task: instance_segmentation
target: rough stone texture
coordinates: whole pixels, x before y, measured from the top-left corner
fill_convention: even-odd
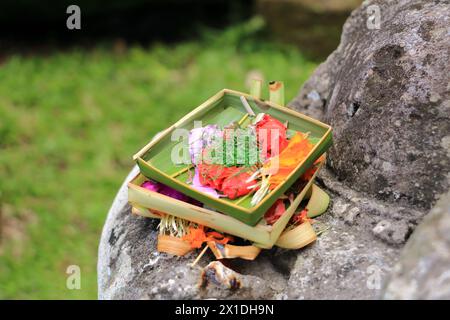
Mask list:
[[[426,212],[436,201],[438,196],[449,188],[450,94],[450,45],[449,40],[450,10],[449,1],[398,0],[394,1],[366,1],[359,9],[354,11],[345,24],[339,48],[317,70],[301,91],[298,98],[291,103],[292,107],[321,118],[334,127],[334,144],[329,153],[328,166],[338,179],[354,189],[367,193],[370,197],[404,206],[411,206]],[[381,13],[380,29],[370,29],[366,28],[367,8],[372,5],[378,5]]]
[[[450,299],[450,193],[447,193],[436,205],[417,228],[411,236],[401,255],[400,260],[393,269],[393,272],[385,287],[383,298],[388,299]]]
[[[140,217],[131,214],[130,206],[127,201],[127,183],[139,172],[136,166],[131,172],[120,189],[109,212],[103,230],[99,248],[98,267],[98,289],[100,299],[175,299],[230,298],[267,299],[273,297],[274,292],[270,285],[274,285],[275,281],[267,281],[252,275],[236,275],[241,285],[238,290],[225,289],[212,283],[202,286],[201,280],[202,270],[200,266],[192,267],[188,265],[195,259],[195,254],[191,253],[183,257],[175,257],[165,254],[156,252],[157,225],[159,220]],[[205,265],[204,260],[212,261],[214,257],[209,253],[200,264]]]
[[[376,236],[357,226],[361,216],[353,209],[364,210],[357,197],[347,201],[336,195],[327,213],[322,216],[318,220],[330,227],[314,244],[303,250],[290,251],[277,248],[263,251],[254,262],[234,259],[226,263],[232,269],[241,284],[238,289],[231,289],[210,280],[206,286],[202,286],[202,268],[215,259],[210,252],[204,256],[195,268],[189,266],[198,252],[180,258],[156,252],[157,220],[132,215],[127,199],[126,183],[137,173],[137,168],[134,168],[119,191],[107,217],[99,247],[98,276],[99,299],[202,299],[206,298],[247,299],[312,299],[316,298],[333,299],[341,298],[354,299],[376,299],[381,293],[381,285],[388,275],[399,253],[399,249],[381,241],[376,241]]]
[[[330,227],[315,243],[302,250],[289,251],[276,248],[263,251],[255,261],[234,260],[226,262],[227,268],[216,266],[239,283],[239,288],[221,284],[213,278],[205,280],[202,269],[215,258],[208,252],[194,269],[188,265],[195,257],[194,253],[180,259],[156,252],[157,221],[131,215],[125,184],[120,189],[106,220],[100,243],[98,267],[99,297],[103,299],[193,299],[213,298],[284,299],[365,299],[423,297],[448,297],[448,245],[449,223],[443,214],[433,214],[414,234],[391,278],[390,273],[398,261],[403,245],[440,194],[448,190],[450,146],[449,110],[448,45],[449,5],[444,1],[367,1],[353,13],[345,25],[340,46],[316,71],[291,106],[333,124],[335,144],[330,152],[328,166],[320,173],[318,183],[331,194],[332,200],[327,213],[317,219]],[[366,8],[372,4],[379,4],[382,19],[380,30],[366,30]],[[125,182],[138,172],[135,168]],[[439,291],[431,292],[432,286],[438,286]],[[385,291],[382,285],[390,278]],[[215,272],[206,272],[210,278]]]

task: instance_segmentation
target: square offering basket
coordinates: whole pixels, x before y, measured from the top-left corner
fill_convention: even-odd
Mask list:
[[[262,248],[270,248],[276,244],[289,221],[296,211],[302,201],[307,198],[311,198],[307,208],[310,215],[314,216],[315,212],[322,213],[328,205],[328,200],[322,208],[313,207],[313,203],[320,203],[320,201],[311,201],[313,197],[328,197],[324,192],[312,183],[323,165],[323,161],[315,165],[317,169],[312,177],[305,184],[301,185],[301,189],[292,202],[280,218],[272,225],[267,224],[262,218],[256,226],[251,226],[225,214],[191,204],[151,191],[140,186],[147,178],[140,173],[128,183],[128,198],[133,208],[133,213],[146,217],[159,218],[165,214],[171,215],[209,227],[215,230],[246,239],[253,242],[255,246]],[[308,223],[305,227],[311,227]]]
[[[142,174],[146,177],[162,183],[191,197],[250,226],[255,226],[266,212],[287,190],[328,148],[332,142],[332,131],[330,126],[288,108],[282,106],[283,102],[275,91],[271,96],[270,101],[264,101],[260,99],[260,88],[252,91],[252,95],[228,89],[223,89],[164,131],[156,138],[135,154],[133,158],[137,163]],[[256,205],[252,207],[250,198],[240,199],[215,198],[205,193],[196,190],[186,183],[191,165],[177,165],[172,162],[171,155],[173,149],[181,141],[172,141],[171,136],[176,129],[182,129],[191,130],[194,126],[194,121],[202,121],[202,125],[216,124],[222,127],[234,121],[243,123],[252,121],[246,116],[247,112],[242,103],[241,96],[245,98],[255,113],[266,113],[288,123],[288,130],[295,130],[309,133],[308,139],[314,146],[308,155],[287,177],[285,181],[272,190]],[[155,207],[162,198],[152,194],[149,198],[153,198],[154,204],[145,201],[147,207]],[[254,240],[260,243],[270,243],[269,239],[262,237]],[[221,214],[222,220],[226,221],[225,215]]]

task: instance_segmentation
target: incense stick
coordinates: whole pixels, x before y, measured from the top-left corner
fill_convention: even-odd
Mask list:
[[[256,115],[252,109],[248,102],[244,96],[240,96],[240,99],[242,103],[248,114],[252,116],[256,116]]]
[[[249,115],[247,112],[238,122],[239,127],[248,117]]]
[[[193,167],[192,163],[191,165],[188,165],[190,166],[184,168],[179,171],[172,174],[171,177],[172,178],[174,178],[178,176],[187,171]]]
[[[204,249],[202,251],[197,257],[191,265],[191,267],[194,267],[205,253],[206,253],[207,249],[209,248],[208,245],[205,245]]]

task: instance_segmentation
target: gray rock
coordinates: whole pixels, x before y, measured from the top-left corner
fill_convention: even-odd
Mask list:
[[[311,117],[318,119],[323,120],[327,101],[331,88],[331,81],[329,68],[329,64],[334,63],[331,58],[335,55],[333,54],[328,57],[327,60],[318,66],[311,77],[308,79],[295,99],[288,104],[288,106],[301,112]],[[314,92],[313,97],[311,94]]]
[[[449,111],[448,46],[448,22],[450,11],[447,1],[396,1],[367,1],[346,21],[340,46],[317,70],[290,106],[333,124],[335,143],[329,154],[329,165],[319,174],[318,183],[331,194],[332,201],[327,212],[316,220],[329,227],[313,244],[302,250],[285,250],[278,248],[263,251],[255,261],[234,260],[222,263],[212,263],[215,257],[208,252],[194,268],[190,266],[197,253],[180,258],[156,252],[157,221],[132,215],[127,200],[126,183],[121,187],[107,216],[99,247],[98,273],[99,299],[197,299],[212,298],[235,299],[362,299],[424,297],[448,298],[449,240],[450,229],[447,215],[433,213],[413,235],[399,262],[402,246],[442,192],[448,190],[450,145]],[[381,11],[381,30],[370,30],[366,28],[368,6],[377,4]],[[138,171],[135,167],[125,181],[126,182]]]
[[[381,285],[388,275],[399,253],[399,249],[381,241],[377,241],[373,235],[360,227],[349,227],[342,216],[353,211],[347,210],[347,206],[356,207],[357,201],[343,205],[346,200],[336,195],[327,213],[316,219],[330,228],[313,244],[303,250],[290,251],[277,248],[263,251],[255,261],[235,260],[229,261],[225,273],[236,278],[240,285],[236,287],[217,281],[205,281],[203,268],[216,259],[208,252],[193,269],[190,265],[197,253],[192,253],[184,257],[176,257],[156,252],[157,220],[132,215],[127,199],[126,184],[138,171],[134,168],[121,187],[109,212],[103,230],[99,248],[98,269],[98,290],[100,299],[201,299],[210,298],[233,299],[306,299],[321,298],[325,299],[350,298],[376,299],[380,294]]]
[[[450,193],[447,193],[436,205],[417,228],[411,236],[406,245],[401,255],[400,260],[395,266],[392,274],[384,289],[383,298],[388,299],[450,299]]]
[[[334,174],[329,169],[323,168],[319,175],[318,180],[335,198],[333,210],[338,218],[353,228],[363,229],[365,232],[370,233],[376,238],[392,246],[400,247],[404,244],[421,217],[426,213],[422,210],[418,210],[411,207],[393,205],[380,200],[368,197],[367,194],[356,191],[348,187],[343,183],[337,180]]]
[[[272,280],[268,281],[252,275],[236,274],[240,284],[238,289],[222,287],[211,282],[205,285],[202,275],[203,270],[200,266],[190,267],[197,254],[191,253],[183,257],[176,257],[162,253],[156,252],[157,228],[158,220],[136,216],[131,213],[131,208],[127,200],[127,183],[139,172],[136,166],[125,180],[117,195],[109,212],[103,229],[98,252],[98,291],[99,299],[188,299],[221,298],[265,299],[274,298],[275,291],[271,286],[276,287],[276,281]],[[199,264],[205,266],[204,260],[209,262],[215,260],[213,254],[207,254]]]
[[[374,1],[364,1],[362,6],[354,11],[344,26],[340,45],[315,72],[302,89],[298,97],[290,105],[298,110],[320,118],[334,127],[334,144],[330,150],[328,166],[338,179],[351,188],[365,192],[372,198],[390,202],[396,205],[409,206],[419,209],[424,213],[432,207],[438,196],[449,188],[449,171],[450,163],[448,143],[450,134],[450,70],[448,62],[450,58],[449,31],[450,7],[448,1],[399,0],[393,1]],[[379,8],[381,20],[380,29],[369,29],[366,24],[368,18],[367,9],[375,5]],[[311,98],[312,91],[319,94],[321,103]]]

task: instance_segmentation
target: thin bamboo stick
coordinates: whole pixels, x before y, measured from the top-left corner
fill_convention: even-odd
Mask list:
[[[249,114],[247,113],[238,121],[238,125],[241,126],[244,121],[249,117]]]
[[[177,172],[174,173],[169,177],[174,178],[182,174],[187,171],[193,167],[192,163],[190,166],[189,164],[189,166],[182,169]]]
[[[194,261],[191,265],[191,267],[194,267],[205,253],[206,253],[207,249],[209,248],[208,245],[205,245],[204,249],[201,252]]]
[[[248,114],[252,116],[256,116],[256,115],[252,109],[248,102],[244,96],[240,96],[240,99],[242,103]]]

